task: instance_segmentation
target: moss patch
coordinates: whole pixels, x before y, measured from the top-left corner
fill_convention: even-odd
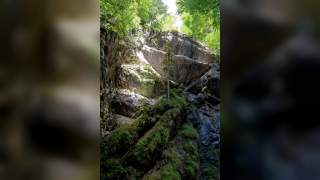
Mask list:
[[[183,107],[186,102],[184,98],[179,96],[174,90],[172,93],[171,99],[162,99],[158,101],[155,105],[151,106],[147,106],[143,107],[140,111],[138,111],[134,117],[135,119],[132,124],[125,125],[120,127],[112,132],[110,136],[109,136],[104,140],[106,145],[104,152],[108,155],[118,154],[119,155],[123,155],[125,152],[127,150],[136,143],[139,138],[153,127],[163,115],[162,119],[168,119],[173,120],[175,115],[177,117],[177,112]],[[172,113],[163,114],[167,111]],[[176,109],[172,112],[171,109]],[[166,122],[165,120],[162,121]]]
[[[220,151],[219,149],[215,149],[211,148],[208,153],[210,153],[214,155],[214,160],[210,162],[209,162],[208,166],[202,173],[202,177],[206,178],[204,179],[215,180],[220,180]]]
[[[117,176],[122,177],[126,176],[125,179],[138,179],[142,177],[146,170],[150,169],[161,156],[166,147],[168,147],[169,141],[175,129],[176,120],[180,115],[183,108],[186,102],[184,97],[179,96],[179,91],[172,90],[170,99],[162,98],[154,106],[146,106],[136,113],[132,124],[124,125],[113,131],[108,137],[103,140],[101,167],[102,174],[108,179],[112,179]],[[177,179],[177,173],[166,171],[164,172],[164,177],[172,176]],[[119,159],[116,161],[110,159],[111,157]],[[166,166],[169,168],[168,166],[173,166],[173,164]]]
[[[180,180],[182,179],[180,174],[179,171],[177,171],[175,166],[172,164],[170,163],[164,166],[158,171],[147,177],[145,178],[148,180],[164,180],[162,179],[171,180]]]
[[[193,127],[191,123],[187,123],[185,124],[181,127],[179,131],[180,135],[186,138],[192,139],[196,139],[198,138],[198,134],[196,130]]]
[[[146,168],[153,164],[158,157],[159,157],[169,141],[171,131],[174,123],[172,120],[180,114],[180,109],[176,108],[167,111],[159,120],[156,125],[141,138],[127,155],[126,159],[134,166],[140,168]]]
[[[167,163],[160,168],[149,175],[146,176],[146,179],[149,180],[160,180],[164,179],[173,180],[177,179],[178,180],[182,179],[182,178],[180,174],[179,169],[182,165],[181,157],[179,157],[179,155],[175,149],[169,149],[165,151],[164,151],[163,155],[164,155],[165,160]]]
[[[105,169],[107,169],[108,170],[104,172],[106,173],[103,173],[101,178],[104,179],[123,179],[128,176],[128,172],[127,169],[122,166],[119,160],[113,159],[109,159],[111,160],[107,160]]]
[[[178,132],[176,138],[171,142],[169,149],[165,150],[163,154],[163,162],[165,162],[161,167],[153,171],[151,174],[147,175],[147,179],[189,179],[196,179],[198,174],[199,166],[199,160],[197,146],[196,142],[198,135],[195,129],[188,123],[184,123],[179,129],[178,127]]]

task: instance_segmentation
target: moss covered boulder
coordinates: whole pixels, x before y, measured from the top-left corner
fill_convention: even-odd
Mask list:
[[[141,108],[145,106],[154,104],[156,102],[152,99],[149,99],[143,96],[132,91],[130,91],[126,89],[121,89],[117,91],[117,92],[114,96],[111,103],[112,108],[114,113],[122,115],[129,117],[131,117]]]
[[[114,179],[112,178],[121,179],[140,179],[161,160],[164,159],[164,153],[168,152],[170,148],[177,131],[177,129],[183,121],[183,113],[186,102],[185,98],[181,96],[173,89],[170,96],[170,99],[162,98],[154,105],[146,106],[140,109],[133,118],[132,123],[121,126],[115,130],[109,135],[102,139],[101,148],[102,156],[101,163],[102,179]],[[186,135],[193,138],[197,136],[193,132],[189,133],[187,130]],[[191,174],[195,170],[189,168]],[[183,149],[182,145],[179,149]]]
[[[164,179],[168,180],[191,179],[197,179],[198,174],[199,170],[199,158],[197,146],[198,135],[197,131],[193,128],[192,124],[185,122],[177,128],[177,133],[175,137],[169,144],[167,149],[163,153],[161,158],[155,166],[145,175],[143,179],[148,180],[159,180]]]
[[[130,89],[134,92],[142,95],[149,98],[153,98],[158,96],[162,93],[164,92],[165,88],[164,84],[162,82],[161,77],[149,64],[137,63],[135,64],[126,64],[121,66],[123,75],[123,79],[125,87],[126,88]]]

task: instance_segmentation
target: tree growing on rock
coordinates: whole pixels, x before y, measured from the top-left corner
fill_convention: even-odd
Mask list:
[[[163,66],[163,70],[165,75],[165,78],[167,82],[167,94],[168,100],[170,97],[170,78],[174,71],[174,68],[173,55],[171,46],[168,44],[166,44],[165,49],[166,54],[165,57],[164,61],[162,62]]]

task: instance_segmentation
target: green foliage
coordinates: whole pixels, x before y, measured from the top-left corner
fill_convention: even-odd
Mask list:
[[[211,32],[213,29],[214,28],[207,24],[210,22],[210,17],[204,16],[206,15],[196,14],[192,15],[189,13],[186,12],[182,14],[182,17],[184,21],[184,25],[186,25],[181,29],[188,35],[190,35],[197,39],[199,39],[203,40],[209,32]]]
[[[101,26],[106,29],[117,33],[121,36],[125,37],[129,35],[133,31],[141,28],[146,29],[151,28],[157,30],[161,30],[163,22],[167,16],[166,11],[166,7],[161,0],[100,0],[101,22]]]
[[[174,26],[175,20],[176,17],[172,16],[173,15],[169,15],[165,17],[162,23],[162,31],[178,31],[177,27]]]
[[[176,3],[178,3],[179,12],[181,15],[184,22],[184,26],[182,27],[182,31],[188,35],[204,43],[211,49],[215,51],[215,54],[220,55],[220,13],[219,6],[220,4],[218,0],[180,0]]]
[[[141,19],[141,24],[143,27],[144,28],[152,28],[155,30],[161,30],[162,26],[162,22],[163,22],[166,16],[166,7],[161,0],[139,0],[138,3],[139,4],[138,15]]]
[[[179,10],[180,13],[187,12],[193,15],[199,15],[197,14],[204,15],[210,18],[211,21],[210,22],[212,26],[219,25],[220,23],[220,10],[219,8],[220,4],[219,0],[178,0],[177,2]]]
[[[205,37],[204,42],[206,42],[209,48],[213,49],[216,55],[220,56],[220,29],[215,29]]]
[[[130,30],[134,29],[138,27],[141,20],[139,16],[137,15],[138,11],[138,5],[139,5],[136,1],[130,0],[101,0],[100,2],[101,18],[101,23],[102,27],[114,32],[118,33],[120,36],[124,36],[128,34]]]
[[[166,7],[162,1],[163,0],[100,0],[101,18],[101,27],[117,33],[123,37],[128,37],[130,33],[139,29],[162,31],[166,31],[179,30],[174,25],[175,17],[167,14],[166,11]],[[218,0],[179,0],[177,1],[179,12],[182,17],[184,24],[182,28],[182,32],[187,34],[207,45],[211,49],[215,51],[215,54],[220,54],[220,13],[219,6],[220,4]]]

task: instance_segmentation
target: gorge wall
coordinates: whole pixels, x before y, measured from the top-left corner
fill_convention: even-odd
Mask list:
[[[219,171],[220,165],[219,161],[220,147],[220,98],[219,89],[220,77],[219,68],[215,55],[210,52],[208,48],[178,32],[151,33],[134,39],[131,43],[116,38],[115,34],[104,32],[101,44],[101,83],[101,150],[102,154],[101,165],[101,179],[108,179],[220,179]],[[167,87],[167,82],[169,82],[169,93]]]

